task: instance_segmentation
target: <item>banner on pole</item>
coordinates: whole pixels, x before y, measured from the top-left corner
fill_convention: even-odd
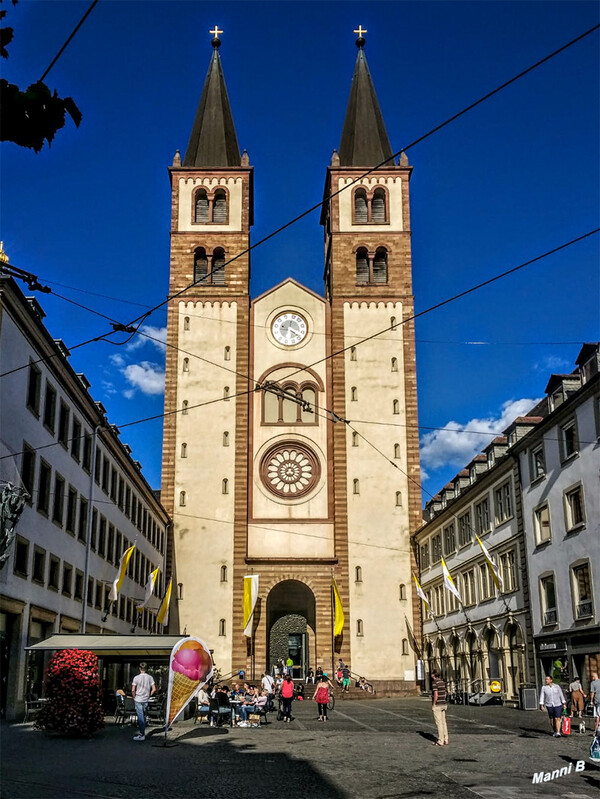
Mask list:
[[[173,648],[170,656],[167,701],[165,713],[165,730],[178,717],[200,689],[213,676],[213,664],[210,651],[200,639],[192,637],[186,637],[177,642]]]
[[[259,575],[253,574],[244,577],[243,612],[244,634],[247,637],[252,637],[253,616],[258,596],[259,584]]]
[[[342,602],[335,578],[333,578],[334,608],[334,637],[340,636],[343,630],[345,618]]]
[[[112,585],[109,595],[109,600],[113,602],[117,601],[120,589],[126,574],[127,568],[135,547],[135,543],[132,546],[125,550],[121,557],[117,576]]]
[[[462,605],[462,599],[460,593],[453,580],[450,574],[446,564],[443,557],[441,561],[442,566],[443,576],[443,581],[445,586],[458,600]]]
[[[503,583],[501,574],[498,566],[484,544],[477,535],[476,538],[487,562],[495,584],[499,591],[502,592],[503,588]]]
[[[147,607],[152,597],[154,591],[154,587],[157,579],[158,578],[159,568],[156,568],[154,571],[150,572],[145,588],[145,596],[143,602],[137,606],[137,610],[140,611],[144,608]]]
[[[171,577],[157,615],[157,622],[165,627],[168,623],[169,617],[169,607],[171,595],[172,585],[172,577]]]

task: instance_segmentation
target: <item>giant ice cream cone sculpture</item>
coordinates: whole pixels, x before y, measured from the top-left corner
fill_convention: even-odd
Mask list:
[[[201,640],[196,638],[184,638],[175,645],[171,653],[167,704],[166,723],[167,728],[180,713],[205,683],[211,678],[213,671],[212,659],[209,650]]]

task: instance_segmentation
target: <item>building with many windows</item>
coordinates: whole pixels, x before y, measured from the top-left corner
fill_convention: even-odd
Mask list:
[[[587,691],[590,673],[600,669],[600,494],[598,480],[600,465],[600,396],[599,345],[586,343],[579,353],[576,371],[567,375],[552,375],[546,387],[547,414],[526,438],[516,442],[512,449],[518,461],[522,484],[522,507],[530,584],[531,616],[537,677],[541,681],[546,674],[557,673],[559,660],[565,673],[580,677]]]
[[[579,354],[576,371],[569,375],[552,375],[546,389],[547,396],[525,417],[518,418],[426,505],[425,522],[413,535],[422,585],[432,613],[422,602],[424,656],[427,668],[440,667],[452,691],[489,694],[492,683],[499,683],[505,701],[517,703],[522,686],[543,682],[545,674],[579,676],[587,685],[591,672],[599,666],[598,610],[593,595],[594,572],[600,561],[598,470],[598,442],[600,434],[598,344],[585,344]],[[443,583],[442,558],[461,596],[461,603]],[[498,587],[478,536],[495,563],[502,586]]]
[[[0,573],[0,659],[2,671],[1,714],[13,719],[21,712],[27,694],[41,694],[44,653],[26,654],[23,648],[58,632],[129,633],[133,626],[149,632],[157,632],[156,617],[148,608],[138,615],[134,604],[142,600],[149,571],[161,567],[155,593],[161,595],[165,582],[165,557],[169,519],[158,498],[142,476],[139,463],[132,461],[129,448],[120,441],[118,428],[108,423],[104,407],[92,399],[85,375],[75,373],[68,361],[69,352],[61,340],[54,340],[43,324],[44,313],[35,298],[26,298],[11,277],[0,279],[0,402],[1,426],[0,478],[3,484],[23,485],[29,496],[16,527],[16,535]],[[118,601],[110,604],[107,597],[123,552],[135,541],[135,548]]]

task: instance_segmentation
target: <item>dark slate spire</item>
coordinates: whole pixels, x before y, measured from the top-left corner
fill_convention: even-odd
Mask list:
[[[355,43],[359,49],[355,66],[339,149],[340,166],[374,166],[391,157],[393,152],[389,140],[364,52],[365,41],[362,31]],[[394,165],[390,160],[389,165]]]
[[[183,167],[217,167],[240,166],[241,160],[237,138],[218,50],[221,43],[216,34],[211,42],[214,48],[183,163]]]

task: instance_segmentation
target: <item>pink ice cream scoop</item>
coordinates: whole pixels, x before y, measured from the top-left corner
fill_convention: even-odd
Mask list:
[[[194,681],[203,679],[204,673],[201,653],[195,649],[187,648],[182,648],[176,653],[170,667],[175,671]]]

